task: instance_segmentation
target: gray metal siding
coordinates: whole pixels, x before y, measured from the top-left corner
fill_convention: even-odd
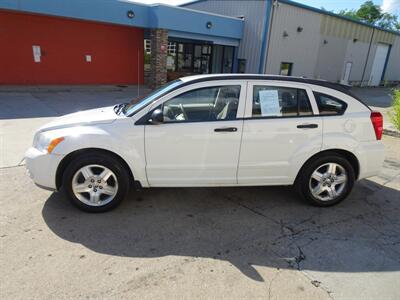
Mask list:
[[[346,52],[348,44],[348,40],[330,36],[321,36],[321,42],[319,46],[318,62],[314,70],[315,77],[318,78],[335,82],[339,82],[343,77],[345,61]],[[325,45],[324,41],[328,42]]]
[[[388,62],[386,69],[384,80],[391,81],[400,81],[400,36],[396,36],[394,43],[393,43]]]
[[[360,84],[362,79],[364,83],[368,83],[378,43],[392,44],[392,48],[385,73],[385,81],[400,81],[400,36],[387,32],[358,24],[331,16],[327,16],[317,12],[282,3],[275,7],[271,30],[266,72],[270,74],[279,74],[281,62],[293,62],[293,68],[292,75],[323,79],[337,82],[343,79],[346,62],[353,62],[349,81],[355,84]],[[374,35],[368,56],[369,43],[374,29]],[[297,32],[298,27],[304,28],[301,32]],[[282,36],[286,30],[287,37]]]
[[[352,62],[352,66],[350,74],[350,79],[349,77],[350,82],[357,82],[361,81],[362,76],[368,52],[369,43],[361,41],[353,42],[353,40],[347,40],[347,49],[343,64],[343,66],[348,62]]]
[[[243,37],[240,43],[238,54],[238,58],[246,59],[246,73],[258,73],[260,61],[260,56],[262,36],[264,27],[264,19],[266,16],[266,4],[270,2],[253,0],[245,1],[232,1],[228,0],[226,1],[211,0],[207,1],[203,1],[186,5],[183,7],[235,17],[245,16],[245,21]]]
[[[281,62],[293,62],[292,76],[301,76],[314,77],[314,70],[317,63],[320,39],[319,39],[321,16],[317,13],[305,10],[301,10],[296,7],[280,3],[279,5],[274,7],[274,14],[271,28],[269,49],[267,55],[267,61],[266,74],[279,74]],[[297,32],[297,27],[303,27],[302,32]],[[285,31],[288,36],[284,37]]]

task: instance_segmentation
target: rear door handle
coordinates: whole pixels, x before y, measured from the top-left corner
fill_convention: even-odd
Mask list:
[[[318,128],[318,124],[299,124],[301,125],[297,125],[297,128],[305,129],[306,128]]]
[[[214,131],[217,132],[236,132],[237,130],[237,128],[235,127],[224,127],[220,128],[215,128]]]

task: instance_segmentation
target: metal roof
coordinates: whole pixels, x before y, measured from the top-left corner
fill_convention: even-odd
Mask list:
[[[375,25],[373,25],[344,16],[325,10],[309,6],[304,4],[289,0],[276,0],[276,1],[301,8],[319,13],[331,16],[352,22],[372,28],[388,32],[393,34],[400,35],[400,32],[383,28]],[[180,5],[181,7],[185,7],[192,4],[202,2],[209,1],[211,0],[192,0],[194,1],[189,1],[186,3]],[[263,1],[267,1],[269,0],[265,0]]]
[[[393,34],[400,35],[400,32],[387,29],[374,25],[369,24],[349,17],[340,15],[326,10],[320,9],[306,5],[294,1],[288,0],[276,0],[279,2],[290,5],[294,6],[326,15],[327,15],[341,19],[359,24],[365,26],[376,29],[388,32]]]
[[[93,21],[145,28],[161,28],[178,32],[191,33],[204,36],[214,36],[240,40],[243,34],[244,21],[240,18],[236,18],[180,7],[160,4],[146,5],[129,1],[119,0],[24,0],[0,0],[0,10],[2,9],[22,13],[28,13],[59,17],[63,17],[88,21]]]

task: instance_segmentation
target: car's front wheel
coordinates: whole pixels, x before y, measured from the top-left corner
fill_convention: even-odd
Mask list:
[[[122,164],[117,159],[112,156],[100,152],[85,154],[74,159],[66,168],[63,178],[63,186],[70,201],[75,205],[81,209],[88,212],[104,212],[115,208],[123,199],[126,195],[129,187],[129,175]]]
[[[338,203],[345,199],[348,196],[352,189],[355,181],[355,175],[353,167],[344,157],[332,155],[324,155],[308,163],[301,171],[296,181],[296,187],[301,196],[313,205],[322,206],[330,206]]]

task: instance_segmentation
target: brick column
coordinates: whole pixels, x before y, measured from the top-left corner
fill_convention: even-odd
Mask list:
[[[150,88],[154,89],[159,87],[163,85],[167,82],[167,59],[168,37],[168,30],[164,29],[151,29],[150,32],[151,48],[150,71],[148,82]]]

